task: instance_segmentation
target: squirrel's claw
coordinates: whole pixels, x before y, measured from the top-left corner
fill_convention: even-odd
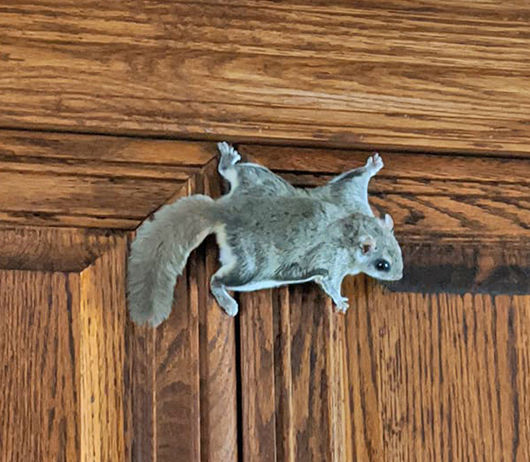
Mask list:
[[[380,155],[376,152],[374,155],[368,158],[365,166],[368,171],[373,175],[374,175],[385,166],[382,159]]]

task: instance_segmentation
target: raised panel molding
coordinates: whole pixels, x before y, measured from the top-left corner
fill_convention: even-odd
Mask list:
[[[201,173],[202,169],[216,157],[216,149],[214,144],[115,137],[12,131],[0,131],[0,222],[21,225],[132,230],[160,206],[188,193],[190,178]]]

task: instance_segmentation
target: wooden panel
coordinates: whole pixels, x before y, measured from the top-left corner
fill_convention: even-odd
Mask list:
[[[129,390],[125,386],[126,365],[125,348],[125,329],[127,316],[125,297],[125,272],[127,244],[125,236],[120,236],[112,239],[113,246],[79,275],[80,290],[78,304],[72,315],[72,321],[76,334],[75,338],[78,355],[75,366],[79,383],[77,390],[79,413],[78,421],[81,443],[80,460],[84,462],[97,461],[126,461],[126,447],[130,444],[125,429],[130,427],[131,423],[126,412],[126,400],[130,399]]]
[[[273,291],[263,291],[242,296],[241,331],[243,438],[243,460],[260,461],[378,461],[503,460],[526,461],[530,456],[530,421],[527,411],[530,382],[528,378],[530,325],[528,311],[530,296],[449,295],[394,294],[386,291],[374,281],[360,277],[346,279],[343,292],[350,298],[351,307],[346,316],[336,313],[316,287],[308,285]]]
[[[2,313],[0,317],[0,397],[0,461],[46,461],[50,460],[71,461],[80,460],[81,431],[79,401],[76,369],[78,358],[78,351],[74,340],[75,328],[72,322],[72,312],[79,308],[79,277],[60,273],[46,273],[0,270],[0,305]]]
[[[479,184],[489,179],[493,183],[500,181],[514,186],[528,184],[527,172],[529,168],[528,161],[519,159],[515,156],[507,157],[499,157],[461,156],[456,154],[446,155],[437,155],[429,153],[418,153],[413,156],[405,151],[389,152],[379,151],[385,163],[384,169],[379,172],[376,177],[400,176],[411,181],[410,185],[397,183],[396,187],[400,188],[412,187],[421,188],[422,179],[425,188],[417,191],[424,192],[432,188],[431,183],[442,189],[441,181],[459,181]],[[299,148],[283,146],[247,145],[238,145],[239,150],[254,161],[265,164],[269,169],[301,173],[330,174],[337,174],[362,165],[374,151],[348,149]],[[510,196],[515,194],[509,191]],[[506,175],[507,170],[511,175]],[[466,190],[462,194],[470,192]]]
[[[334,311],[318,289],[309,285],[265,294],[245,296],[245,306],[254,313],[241,313],[241,321],[242,366],[243,398],[243,434],[247,428],[247,460],[333,460],[342,461],[423,460],[526,460],[529,454],[530,422],[521,407],[521,398],[530,392],[530,382],[524,379],[529,363],[527,309],[530,305],[530,297],[492,297],[492,293],[530,293],[529,252],[530,165],[527,160],[382,152],[386,165],[370,186],[371,202],[379,212],[388,211],[395,217],[397,237],[404,243],[405,279],[391,286],[394,290],[432,293],[428,295],[389,292],[376,282],[363,277],[347,279],[343,287],[353,305],[345,318]],[[339,172],[365,164],[367,152],[353,151],[284,148],[245,145],[239,148],[248,159],[269,166],[297,186],[319,186]],[[276,413],[267,418],[267,403],[274,392]],[[463,294],[471,290],[489,295]],[[274,432],[265,424],[274,420]],[[448,294],[443,291],[459,292],[463,295]]]
[[[4,315],[0,324],[0,354],[6,367],[0,368],[1,393],[0,408],[3,414],[0,438],[0,460],[70,460],[75,461],[172,460],[177,453],[187,460],[200,460],[202,452],[211,462],[237,460],[237,423],[233,319],[227,318],[207,294],[207,281],[213,261],[209,259],[207,270],[204,250],[191,258],[191,276],[181,278],[177,286],[175,308],[169,320],[158,329],[134,326],[128,320],[125,299],[125,279],[126,235],[115,235],[100,239],[102,252],[89,266],[78,274],[43,272],[0,271],[1,296],[0,301]],[[55,230],[47,234],[45,229],[38,237],[57,236],[56,246],[67,241]],[[201,441],[207,443],[201,450]]]
[[[141,169],[141,177],[184,179],[182,172],[187,172],[186,167],[200,167],[216,156],[216,147],[210,143],[195,143],[158,139],[73,134],[68,134],[14,130],[0,130],[0,157],[6,161],[17,161],[21,163],[38,160],[45,164],[54,161],[63,161],[63,169],[73,164],[75,168],[80,169],[84,167],[93,169],[102,168],[106,165],[127,168],[128,176],[133,176],[136,168]]]
[[[175,135],[191,137],[225,137],[316,142],[339,146],[387,146],[440,150],[530,153],[528,78],[530,74],[530,8],[526,2],[427,0],[421,3],[405,0],[386,0],[382,2],[317,2],[297,0],[286,2],[165,2],[81,1],[19,0],[0,6],[1,57],[0,62],[1,127],[42,127],[81,131]]]
[[[232,462],[239,461],[239,445],[241,436],[238,427],[238,399],[236,341],[235,319],[227,316],[217,304],[209,290],[209,278],[218,268],[218,252],[212,236],[202,248],[198,249],[197,253],[204,263],[190,267],[190,275],[197,274],[196,284],[198,288],[200,327],[200,347],[201,367],[200,371],[201,387],[201,462]],[[190,185],[194,192],[207,194],[218,198],[221,186],[217,172],[215,162],[211,162],[203,168],[204,174],[196,177]]]
[[[437,461],[442,460],[527,460],[530,456],[530,423],[527,399],[530,389],[527,371],[530,364],[528,339],[530,322],[528,318],[529,296],[436,295],[388,294],[372,281],[358,278],[347,280],[345,291],[353,303],[346,317],[346,330],[350,393],[353,426],[352,443],[357,460]]]
[[[0,131],[0,221],[16,224],[33,225],[134,229],[142,220],[164,203],[185,193],[186,181],[215,156],[215,144],[189,143],[116,137]]]
[[[153,460],[173,460],[177,453],[182,460],[200,461],[200,436],[199,343],[199,333],[197,283],[196,277],[192,276],[187,280],[184,275],[177,287],[175,294],[175,304],[172,316],[156,332],[154,372],[156,378],[154,391],[156,398],[154,403],[156,446]]]
[[[281,436],[276,440],[276,408],[274,396],[275,384],[274,352],[273,309],[271,297],[271,291],[259,291],[254,294],[240,294],[240,329],[241,405],[242,410],[241,435],[243,444],[242,453],[243,461],[275,461],[276,446],[282,441]]]
[[[278,291],[260,291],[253,294],[241,294],[240,334],[241,362],[242,414],[243,460],[248,461],[311,461],[346,461],[351,453],[347,439],[348,404],[346,400],[343,317],[334,315],[329,300],[313,287],[306,285]]]
[[[479,242],[460,243],[460,245],[440,243],[435,244],[427,243],[406,244],[402,246],[404,266],[404,277],[399,281],[384,284],[393,291],[429,293],[451,293],[530,294],[530,246],[514,246],[507,242],[489,243],[477,240]]]
[[[129,391],[125,386],[125,322],[126,316],[124,274],[126,242],[124,237],[109,238],[108,250],[87,269],[80,274],[5,270],[0,271],[0,304],[3,314],[0,326],[0,351],[2,356],[0,376],[3,423],[0,438],[0,460],[59,460],[64,461],[125,460],[127,428],[132,426],[125,409]]]
[[[133,460],[151,461],[162,460],[173,460],[177,453],[183,460],[220,462],[237,461],[237,420],[234,319],[227,317],[215,303],[208,291],[208,278],[211,273],[211,259],[206,257],[206,249],[202,248],[192,254],[187,272],[179,279],[176,287],[174,308],[169,318],[156,330],[149,327],[130,326],[129,349],[130,363],[132,431],[130,451]],[[214,256],[214,247],[211,241],[208,246],[208,254]]]
[[[238,400],[236,343],[235,320],[227,316],[216,303],[209,291],[209,278],[218,267],[216,258],[217,254],[214,244],[211,240],[204,250],[206,257],[204,267],[191,266],[190,272],[197,268],[200,276],[197,282],[199,289],[199,296],[202,301],[199,306],[200,312],[201,391],[201,432],[201,462],[238,462],[238,441],[241,437],[238,427]]]
[[[91,264],[114,244],[109,238],[108,232],[97,230],[87,230],[76,228],[54,228],[0,225],[0,268],[4,269],[23,270],[79,272]]]
[[[125,384],[129,389],[129,398],[126,402],[126,414],[128,418],[127,433],[127,460],[147,462],[152,462],[156,460],[155,434],[156,418],[156,378],[154,364],[156,330],[146,326],[136,326],[129,319],[127,332],[126,355],[127,361],[126,365]]]
[[[72,225],[71,221],[64,224],[61,219],[63,215],[88,218],[85,223],[89,226],[94,224],[89,218],[105,218],[104,227],[115,227],[128,228],[133,227],[160,205],[160,199],[169,200],[183,184],[178,182],[157,183],[154,189],[153,182],[137,179],[120,179],[108,178],[104,179],[87,176],[61,175],[59,178],[56,174],[0,173],[0,197],[5,198],[0,205],[4,214],[3,221],[11,221],[9,216],[14,216],[14,221],[22,213],[25,219],[30,213],[41,219],[41,224],[62,225]],[[13,197],[17,197],[17,203],[12,205]],[[81,225],[82,218],[76,224]]]

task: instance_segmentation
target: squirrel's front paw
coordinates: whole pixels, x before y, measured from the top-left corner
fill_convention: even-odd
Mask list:
[[[384,167],[384,164],[382,159],[378,153],[373,153],[375,154],[367,159],[366,166],[367,170],[368,170],[373,174],[377,173],[380,170]]]
[[[344,297],[339,298],[341,299],[335,300],[336,308],[336,310],[339,312],[346,312],[349,307],[349,305],[348,298]]]

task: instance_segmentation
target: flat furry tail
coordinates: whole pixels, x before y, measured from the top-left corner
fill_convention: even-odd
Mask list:
[[[148,322],[153,326],[157,326],[170,315],[176,277],[181,274],[191,251],[198,246],[213,230],[216,224],[212,212],[216,204],[210,197],[202,195],[193,195],[164,206],[155,213],[153,220],[147,220],[138,228],[136,238],[132,243],[128,264],[128,295],[129,309],[132,320],[140,324]]]

